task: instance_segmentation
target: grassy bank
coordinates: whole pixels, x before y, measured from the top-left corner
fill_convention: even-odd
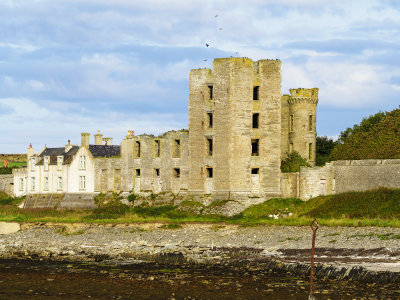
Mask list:
[[[0,221],[37,222],[74,222],[97,223],[124,223],[147,222],[184,223],[192,222],[207,223],[220,223],[237,224],[245,226],[266,225],[292,225],[296,226],[309,225],[313,218],[317,218],[320,224],[326,226],[385,226],[400,227],[400,190],[395,190],[381,188],[364,192],[350,192],[336,195],[315,197],[306,202],[296,199],[272,199],[260,204],[249,207],[241,213],[232,217],[227,217],[213,213],[213,208],[220,206],[222,210],[225,205],[229,205],[229,201],[215,202],[207,206],[195,201],[185,201],[178,205],[170,205],[149,206],[148,202],[140,206],[131,207],[120,202],[117,195],[112,199],[103,202],[98,200],[98,208],[90,210],[18,209],[17,204],[21,202],[23,198],[10,198],[6,195],[0,193]],[[150,200],[154,200],[152,195]]]

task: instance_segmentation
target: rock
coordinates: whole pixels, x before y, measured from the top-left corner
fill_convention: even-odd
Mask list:
[[[10,223],[6,222],[0,222],[0,234],[9,234],[14,233],[20,231],[20,224],[15,222]]]

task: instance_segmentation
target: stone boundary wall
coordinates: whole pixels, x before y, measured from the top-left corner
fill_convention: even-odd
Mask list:
[[[283,197],[293,197],[296,193],[300,199],[305,200],[321,195],[326,195],[346,192],[351,191],[364,191],[381,187],[394,188],[400,188],[400,159],[388,159],[384,160],[378,159],[371,159],[369,160],[357,160],[335,161],[328,163],[322,167],[314,167],[312,168],[302,167],[299,173],[289,173],[282,175],[282,187]],[[298,174],[299,178],[297,186],[293,180],[287,179]]]
[[[336,189],[336,193],[341,193],[349,191],[363,191],[380,187],[395,188],[400,188],[400,159],[373,159],[369,160],[332,161],[333,171],[333,177],[335,181]]]
[[[13,195],[13,187],[14,183],[13,176],[12,174],[3,174],[5,175],[0,175],[0,191],[3,192],[4,192],[10,195]]]

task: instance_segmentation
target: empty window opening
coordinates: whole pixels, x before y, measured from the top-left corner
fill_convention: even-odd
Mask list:
[[[154,171],[155,177],[159,177],[160,175],[160,170],[161,169],[158,168],[154,169]]]
[[[253,100],[259,100],[259,86],[254,86],[253,89]]]
[[[211,128],[213,127],[213,113],[207,113],[208,117],[208,127]]]
[[[313,130],[313,116],[311,115],[309,115],[309,119],[308,130],[311,131]]]
[[[259,168],[252,168],[251,170],[251,174],[259,174]]]
[[[140,177],[141,173],[141,170],[139,169],[135,169],[135,175],[136,177]]]
[[[141,156],[141,145],[140,141],[136,141],[135,146],[135,156],[138,158],[142,157]]]
[[[173,157],[180,157],[180,151],[181,153],[180,144],[180,140],[174,140],[173,149]]]
[[[259,139],[252,139],[251,142],[252,152],[252,156],[259,156]]]
[[[289,153],[293,152],[294,147],[292,142],[291,144],[290,142],[289,147]]]
[[[178,168],[174,168],[173,170],[173,174],[175,178],[180,178],[180,169]]]
[[[211,156],[212,156],[213,152],[213,142],[212,138],[207,138],[207,143],[208,155]]]
[[[207,177],[209,178],[213,178],[213,168],[207,168]]]
[[[259,128],[259,113],[253,113],[252,120],[252,128]]]
[[[212,85],[208,85],[209,93],[209,99],[212,100],[213,98],[213,86]]]
[[[156,140],[154,141],[155,153],[154,151],[155,157],[160,157],[160,140]]]
[[[312,157],[312,145],[314,144],[310,143],[309,144],[309,158],[311,161]]]
[[[58,190],[62,190],[63,182],[62,181],[62,177],[58,177],[58,181],[57,188]]]
[[[289,128],[290,132],[293,132],[294,130],[294,116],[292,113],[290,116],[289,124]]]

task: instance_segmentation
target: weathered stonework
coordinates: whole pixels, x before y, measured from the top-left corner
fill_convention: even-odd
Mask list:
[[[81,133],[81,147],[68,144],[63,148],[45,148],[38,155],[34,155],[32,148],[28,149],[28,167],[25,174],[15,173],[15,178],[25,176],[26,182],[24,192],[28,194],[49,194],[117,192],[152,193],[168,192],[186,194],[193,197],[208,195],[212,200],[231,199],[244,199],[280,197],[289,191],[284,183],[289,175],[282,176],[280,169],[281,159],[285,158],[288,152],[297,151],[313,165],[315,161],[316,115],[316,107],[318,100],[318,89],[291,89],[289,95],[281,96],[281,60],[260,60],[255,62],[248,58],[230,58],[214,59],[213,69],[197,69],[191,71],[189,79],[189,130],[171,131],[160,136],[144,135],[135,136],[134,132],[130,130],[120,146],[112,146],[112,138],[103,138],[99,131],[94,136],[94,145],[90,145],[90,133]],[[62,156],[64,160],[62,167],[57,165],[58,156]],[[14,188],[15,195],[22,192]],[[30,197],[37,200],[42,197]],[[63,185],[59,185],[61,178]],[[82,158],[85,162],[83,168]]]

